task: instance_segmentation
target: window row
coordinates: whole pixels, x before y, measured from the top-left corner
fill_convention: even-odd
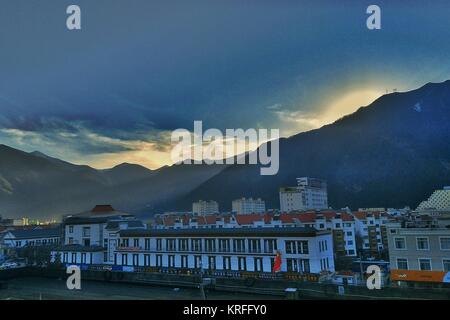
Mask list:
[[[419,270],[424,271],[431,271],[432,269],[431,259],[427,258],[419,258],[418,260],[418,264]],[[397,258],[397,269],[402,270],[409,270],[409,266],[408,259],[406,258]],[[442,262],[442,270],[447,272],[450,271],[450,259],[443,259]]]
[[[274,253],[278,248],[276,239],[263,239],[262,241],[259,239],[203,239],[199,238],[185,239],[167,239],[156,239],[156,251],[179,251],[210,252],[230,252],[269,253]],[[122,238],[120,242],[120,247],[130,247],[130,243],[134,248],[142,248],[140,239],[138,238],[131,239],[127,238]],[[151,250],[150,238],[146,238],[144,241],[144,250]]]
[[[416,249],[419,250],[429,250],[430,248],[429,238],[427,237],[416,237]],[[406,239],[405,237],[395,237],[394,240],[394,245],[395,249],[400,250],[407,250]],[[439,238],[439,246],[440,250],[450,250],[450,237],[443,237]]]

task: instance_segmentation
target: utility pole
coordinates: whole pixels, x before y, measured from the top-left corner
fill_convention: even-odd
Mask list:
[[[361,280],[363,284],[364,281],[364,274],[362,260],[362,249],[360,252],[360,266]]]
[[[200,289],[203,300],[206,300],[206,296],[204,288],[204,282],[203,278],[204,272],[202,260],[200,262],[200,277],[201,275],[200,282]]]

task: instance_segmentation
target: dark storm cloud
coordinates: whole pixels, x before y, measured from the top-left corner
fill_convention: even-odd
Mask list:
[[[166,131],[178,128],[192,129],[194,120],[203,120],[206,127],[228,128],[271,127],[283,128],[288,125],[282,115],[301,115],[318,114],[334,96],[359,86],[385,88],[392,86],[410,89],[429,81],[440,81],[450,77],[450,32],[447,1],[377,1],[382,9],[382,30],[371,32],[365,26],[367,3],[349,0],[337,1],[236,1],[166,1],[76,0],[82,11],[82,31],[71,31],[65,28],[65,8],[74,1],[47,0],[37,1],[16,0],[0,4],[0,121],[4,142],[13,143],[19,139],[29,139],[28,148],[47,149],[54,144],[86,154],[124,151],[139,147],[139,142],[152,143],[157,151],[167,151],[170,145]],[[297,126],[292,130],[302,130],[308,127]]]

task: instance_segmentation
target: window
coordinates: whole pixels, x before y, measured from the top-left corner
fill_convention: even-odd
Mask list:
[[[394,238],[394,241],[395,249],[400,250],[405,250],[406,248],[406,243],[405,238],[401,238],[398,237]]]
[[[298,266],[297,261],[296,259],[287,258],[286,261],[286,267],[288,272],[296,272],[298,270]]]
[[[144,254],[144,266],[148,266],[146,267],[150,266],[150,255],[148,254]]]
[[[238,270],[241,271],[245,271],[247,270],[246,263],[246,258],[244,257],[238,257]]]
[[[90,237],[90,227],[83,227],[83,237]]]
[[[73,233],[73,229],[74,230],[72,225],[70,225],[69,228],[69,233]]]
[[[179,239],[178,241],[179,251],[188,251],[188,239]]]
[[[124,266],[128,265],[128,255],[126,254],[122,254],[122,265],[126,265]]]
[[[309,254],[308,240],[304,240],[302,241],[297,241],[297,249],[299,254]]]
[[[187,268],[188,266],[188,256],[186,255],[181,255],[181,268]]]
[[[397,269],[402,270],[408,270],[408,260],[405,258],[397,258]]]
[[[234,252],[245,252],[245,243],[244,239],[234,239],[233,242],[233,246]]]
[[[136,238],[134,240],[134,247],[137,248],[139,247],[139,240],[140,239]]]
[[[162,251],[162,239],[157,239],[156,242],[157,242],[157,246],[156,250],[158,251]]]
[[[175,267],[175,256],[173,255],[169,255],[168,258],[168,267],[173,268]]]
[[[197,255],[195,256],[194,257],[194,268],[200,268],[202,267],[202,263],[201,256]]]
[[[352,236],[352,232],[351,231],[347,231],[349,232],[346,232],[347,237],[348,236]]]
[[[83,239],[83,245],[86,246],[90,246],[90,239]]]
[[[81,253],[81,264],[86,264],[86,253]]]
[[[122,240],[122,247],[129,247],[129,239],[127,238],[123,239]]]
[[[151,239],[147,238],[145,240],[145,250],[150,250],[150,240]]]
[[[431,269],[431,260],[429,259],[419,259],[419,264],[420,270],[425,271],[430,271]]]
[[[276,239],[264,239],[264,252],[267,253],[274,253],[277,249],[277,244]]]
[[[299,263],[300,271],[304,273],[310,273],[310,260],[308,259],[299,259]]]
[[[77,261],[77,254],[76,253],[72,253],[71,258],[71,260],[72,258],[71,263],[76,263]]]
[[[228,239],[219,239],[219,251],[222,252],[230,252],[230,240]]]
[[[191,244],[192,251],[201,251],[202,249],[201,243],[201,239],[192,239]]]
[[[418,237],[417,239],[416,237],[417,245],[417,250],[429,250],[429,245],[428,238],[422,237]]]
[[[263,268],[262,258],[258,257],[255,257],[254,260],[254,271],[257,272],[262,272]]]
[[[157,254],[156,257],[156,267],[162,267],[162,256],[161,254]]]
[[[215,239],[205,239],[205,250],[208,252],[215,252],[216,250],[216,243]]]
[[[260,239],[249,239],[248,242],[249,252],[258,253],[262,252],[261,251],[261,244]]]
[[[176,239],[167,239],[166,242],[166,250],[169,251],[175,251],[176,249]]]
[[[443,238],[445,237],[441,238],[440,239],[440,246],[441,250],[450,250],[450,238],[448,237]]]
[[[296,252],[295,246],[295,242],[293,241],[285,241],[286,250],[286,254],[295,254]]]
[[[72,237],[69,237],[68,242],[69,245],[72,245],[74,242]]]
[[[223,270],[231,270],[231,257],[227,256],[224,256],[223,259]]]
[[[208,269],[211,270],[215,270],[216,268],[216,257],[214,256],[208,256]]]
[[[133,266],[138,266],[139,264],[139,255],[137,254],[133,254]]]
[[[443,259],[443,271],[448,272],[450,271],[450,259]]]
[[[63,261],[61,262],[68,263],[68,254],[69,253],[65,252],[63,254]]]

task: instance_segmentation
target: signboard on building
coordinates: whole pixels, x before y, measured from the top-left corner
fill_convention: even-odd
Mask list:
[[[440,271],[431,271],[409,270],[391,270],[391,281],[406,281],[429,282],[439,282],[450,283],[450,272]]]

